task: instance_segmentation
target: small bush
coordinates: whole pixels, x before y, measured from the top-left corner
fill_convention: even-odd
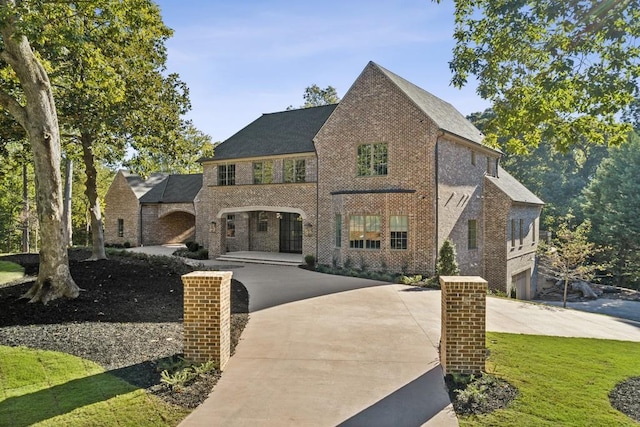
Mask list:
[[[364,271],[368,270],[368,265],[366,261],[364,256],[361,253],[359,259],[360,267],[360,271],[362,272],[366,272]]]
[[[131,243],[129,241],[125,241],[123,245],[124,248],[129,248],[131,247]]]
[[[187,248],[190,252],[196,252],[202,247],[196,242],[194,242],[190,241],[185,244]]]
[[[314,255],[310,254],[309,254],[304,257],[304,260],[307,266],[311,268],[314,268],[316,263],[316,259]]]
[[[416,275],[414,276],[402,276],[400,279],[401,283],[407,285],[414,285],[422,281],[424,276],[420,275]]]
[[[346,271],[347,270],[351,269],[353,263],[350,257],[351,256],[347,256],[343,263],[343,267]]]

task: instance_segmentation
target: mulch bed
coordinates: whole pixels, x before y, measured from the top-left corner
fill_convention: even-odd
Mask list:
[[[19,346],[69,353],[98,363],[111,373],[153,393],[172,403],[191,408],[205,400],[221,373],[216,371],[183,388],[180,393],[175,393],[161,383],[157,365],[161,360],[182,354],[183,286],[180,276],[194,270],[176,258],[166,257],[150,257],[138,254],[112,255],[109,260],[85,261],[91,254],[84,250],[70,250],[70,272],[81,290],[79,298],[55,300],[45,306],[39,303],[31,304],[20,298],[33,283],[34,276],[0,288],[0,345]],[[248,319],[248,291],[239,281],[232,280],[231,350],[232,355]],[[0,259],[17,263],[25,267],[25,273],[30,276],[37,275],[39,258],[37,253],[5,256]]]
[[[614,408],[640,423],[640,377],[632,377],[616,385],[609,395],[610,402]]]

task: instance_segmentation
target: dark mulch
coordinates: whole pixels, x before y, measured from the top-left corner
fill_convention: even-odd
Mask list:
[[[183,388],[180,393],[174,393],[161,384],[157,365],[163,359],[182,354],[183,287],[180,276],[194,270],[174,257],[152,257],[136,254],[110,256],[108,260],[85,261],[91,254],[84,250],[71,250],[70,255],[70,267],[73,278],[82,290],[78,298],[71,300],[54,300],[47,305],[27,303],[26,299],[19,299],[33,283],[33,278],[8,286],[0,287],[0,345],[31,347],[68,353],[97,362],[112,373],[139,387],[145,388],[171,402],[186,407],[195,407],[205,399],[221,373],[216,371]],[[232,280],[231,350],[232,354],[248,319],[248,292],[240,282]],[[15,262],[25,267],[26,275],[37,275],[39,256],[35,254],[9,255],[0,259]]]
[[[454,410],[458,415],[474,415],[492,412],[505,407],[516,397],[518,392],[516,387],[504,380],[490,375],[485,375],[478,377],[470,377],[455,378],[451,375],[446,375],[445,381]]]
[[[640,377],[632,377],[616,385],[609,395],[610,402],[614,408],[640,423]]]

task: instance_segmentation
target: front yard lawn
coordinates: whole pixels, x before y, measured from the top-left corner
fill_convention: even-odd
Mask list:
[[[487,340],[490,353],[487,364],[487,371],[505,379],[518,388],[518,396],[508,407],[489,414],[459,418],[461,426],[637,426],[637,422],[613,408],[608,395],[617,384],[631,377],[640,377],[640,343],[577,338],[570,338],[494,333],[487,333]]]

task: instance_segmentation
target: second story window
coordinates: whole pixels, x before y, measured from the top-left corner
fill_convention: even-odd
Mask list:
[[[357,155],[358,155],[357,164],[357,176],[366,176],[387,175],[388,147],[387,143],[379,143],[377,144],[363,144],[358,146]]]
[[[235,185],[235,167],[234,163],[229,165],[218,165],[218,185],[221,186]]]
[[[284,183],[305,182],[305,159],[285,159],[284,162]]]
[[[263,162],[253,162],[253,184],[271,184],[273,180],[273,161],[265,161]]]

